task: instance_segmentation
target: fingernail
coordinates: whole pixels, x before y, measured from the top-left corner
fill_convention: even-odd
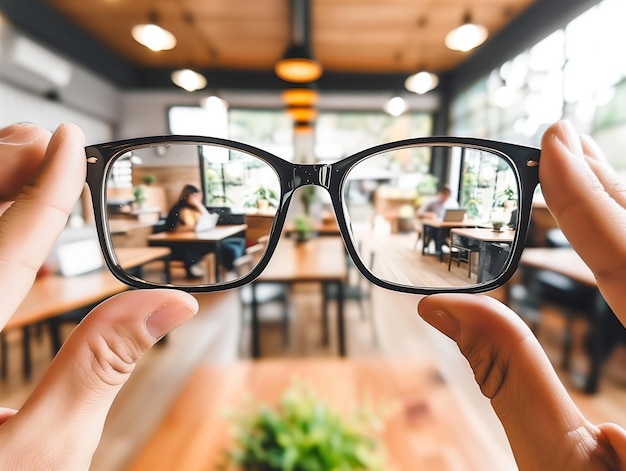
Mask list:
[[[159,339],[187,320],[193,317],[198,312],[185,303],[177,302],[170,302],[162,306],[147,317],[145,323],[148,333],[156,339]]]
[[[37,126],[27,123],[22,123],[20,124],[15,124],[1,130],[0,133],[0,144],[26,145],[37,142],[42,137]]]
[[[455,317],[443,309],[434,308],[427,311],[422,317],[427,322],[449,338],[457,342],[461,332],[460,325]]]

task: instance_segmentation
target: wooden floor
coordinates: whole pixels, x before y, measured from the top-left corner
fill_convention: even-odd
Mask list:
[[[166,344],[154,349],[143,358],[128,384],[124,387],[111,410],[101,443],[90,468],[94,471],[122,471],[165,413],[192,368],[199,363],[211,362],[225,364],[246,355],[247,328],[241,331],[240,305],[237,291],[198,296],[202,312],[170,335]],[[443,378],[457,395],[467,414],[479,419],[483,429],[477,431],[502,452],[504,461],[510,463],[509,469],[516,469],[503,432],[494,414],[474,383],[471,371],[453,343],[424,323],[416,313],[417,297],[388,292],[373,287],[371,305],[363,319],[358,304],[347,303],[347,345],[350,358],[412,358],[432,361],[437,365]],[[321,345],[319,310],[320,296],[315,286],[305,286],[297,289],[292,299],[290,344],[285,347],[282,342],[281,322],[266,312],[262,335],[262,350],[265,356],[313,357],[336,356],[336,340],[333,330],[329,347]],[[588,396],[572,391],[576,401],[593,422],[612,421],[626,427],[626,388],[622,370],[626,365],[626,354],[620,350],[605,371],[598,395]],[[0,405],[19,408],[49,361],[49,347],[46,334],[36,343],[34,377],[30,382],[22,380],[20,368],[19,332],[9,335],[11,362],[8,381],[0,386]],[[558,364],[557,334],[559,330],[559,317],[547,313],[544,340],[547,348]]]

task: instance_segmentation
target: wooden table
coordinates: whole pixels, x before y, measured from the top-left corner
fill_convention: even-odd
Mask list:
[[[321,400],[337,411],[347,413],[360,406],[374,411],[384,424],[379,436],[387,456],[388,469],[398,471],[475,471],[517,469],[510,455],[502,453],[501,446],[484,436],[484,427],[473,414],[467,414],[468,405],[462,403],[463,398],[451,390],[431,364],[407,361],[360,361],[336,359],[317,359],[313,360],[261,360],[222,365],[201,365],[194,370],[159,426],[125,471],[202,471],[216,469],[225,449],[232,443],[228,418],[225,413],[241,407],[245,399],[250,397],[272,406],[295,377],[311,386]]]
[[[594,288],[595,298],[593,304],[594,308],[591,317],[591,344],[589,371],[581,380],[579,376],[573,378],[586,393],[596,393],[602,364],[602,347],[606,337],[606,330],[608,326],[607,319],[614,315],[597,288],[597,282],[592,272],[576,252],[570,248],[525,248],[520,261],[520,266],[543,270],[548,270],[570,278],[577,282]]]
[[[488,244],[506,244],[510,245],[513,241],[515,237],[515,230],[509,230],[495,231],[490,228],[478,228],[474,227],[470,228],[453,228],[450,230],[451,246],[461,250],[466,249],[462,244],[456,245],[454,241],[455,236],[474,240],[476,245],[479,259],[477,263],[478,268],[477,283],[481,283],[487,281],[494,276],[498,276],[502,273],[492,273],[481,265],[481,261],[482,255],[488,251]],[[467,270],[471,269],[471,250],[468,262],[470,266]]]
[[[31,289],[17,310],[7,322],[4,330],[26,327],[32,324],[52,318],[68,312],[90,306],[128,289],[126,285],[117,280],[106,268],[86,274],[69,277],[58,275],[49,275],[36,279]],[[165,248],[143,248],[116,248],[116,255],[121,266],[126,269],[130,269],[169,255],[169,250]],[[24,329],[23,343],[24,351],[24,377],[30,377],[30,354],[28,329]],[[60,346],[58,340],[53,339],[53,350],[57,350]],[[6,362],[6,352],[2,352],[2,362]],[[5,364],[1,370],[6,371]]]
[[[337,285],[338,299],[337,325],[338,331],[339,353],[342,357],[346,354],[345,337],[345,325],[343,307],[343,284],[347,278],[346,253],[342,238],[329,236],[313,238],[305,242],[296,242],[287,238],[281,238],[269,264],[262,273],[252,284],[252,319],[251,348],[252,356],[256,358],[260,356],[258,305],[255,292],[255,285],[265,282],[294,284],[299,283],[333,283]]]
[[[440,248],[450,234],[450,230],[454,228],[475,227],[479,224],[475,221],[467,220],[459,222],[449,222],[436,219],[427,218],[425,219],[417,219],[422,225],[422,253],[423,255],[427,254],[426,249],[431,239],[435,240],[436,244],[439,248],[433,255],[437,255],[441,263],[443,260],[443,252]]]
[[[219,248],[221,241],[230,237],[240,236],[245,238],[246,224],[237,224],[233,225],[220,225],[209,230],[200,232],[190,231],[182,231],[162,232],[148,236],[147,240],[149,246],[156,246],[173,248],[174,247],[188,245],[200,246],[204,250],[215,253],[215,279],[217,283],[220,279],[220,272],[221,260]]]
[[[312,231],[315,235],[320,236],[340,236],[340,232],[339,227],[335,219],[330,220],[322,221],[313,226]],[[289,224],[284,227],[283,231],[287,237],[293,236],[297,231],[293,224]]]

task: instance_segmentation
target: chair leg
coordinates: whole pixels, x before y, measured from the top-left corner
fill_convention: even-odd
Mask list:
[[[322,303],[323,307],[322,312],[322,344],[326,347],[329,343],[329,321],[328,310],[329,300],[326,294],[326,285],[323,285],[323,299]]]
[[[562,362],[562,367],[565,371],[569,371],[571,366],[571,358],[573,343],[573,321],[572,316],[568,313],[566,313],[566,326],[563,340],[562,355],[561,364]]]
[[[23,362],[23,374],[24,378],[28,380],[31,378],[32,370],[31,352],[30,349],[31,335],[30,326],[23,326],[22,332]]]

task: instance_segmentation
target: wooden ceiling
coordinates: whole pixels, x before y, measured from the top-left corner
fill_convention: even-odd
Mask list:
[[[290,8],[287,0],[45,0],[47,4],[63,14],[79,27],[118,55],[140,67],[176,68],[182,67],[270,71],[290,43]],[[313,52],[326,71],[368,73],[404,73],[423,67],[438,72],[448,71],[466,59],[468,54],[448,50],[443,43],[446,33],[462,23],[464,16],[469,12],[473,20],[486,26],[492,36],[536,0],[311,0],[311,32]],[[172,51],[152,52],[134,41],[130,32],[133,25],[148,22],[151,12],[156,12],[161,25],[175,34],[179,43]]]

